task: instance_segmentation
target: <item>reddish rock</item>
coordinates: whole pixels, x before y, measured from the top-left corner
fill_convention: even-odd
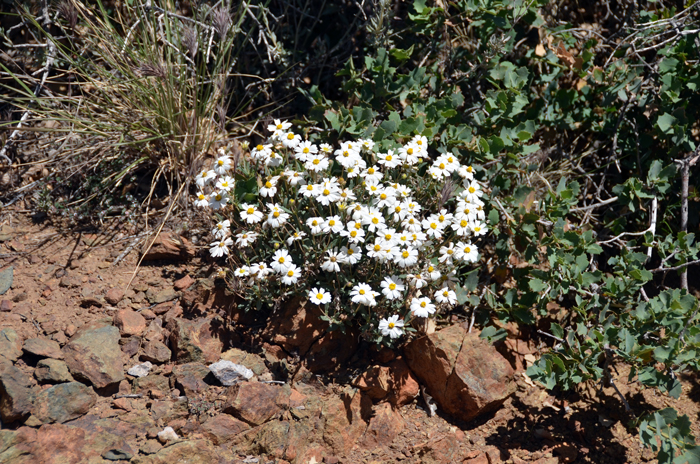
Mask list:
[[[442,411],[462,420],[469,421],[481,414],[495,410],[515,391],[514,372],[507,360],[490,344],[474,333],[468,333],[460,325],[455,325],[417,339],[408,344],[405,349],[407,361],[411,369],[427,387],[430,394],[435,400]]]
[[[403,359],[397,359],[388,365],[391,376],[391,388],[392,386],[390,401],[395,405],[399,406],[411,403],[420,393],[420,387],[418,382],[406,363]]]
[[[122,351],[127,358],[133,357],[139,350],[141,346],[141,338],[137,336],[133,336],[128,338],[122,338],[119,342]]]
[[[13,304],[11,300],[4,299],[0,301],[0,312],[8,312],[12,311],[13,307]]]
[[[223,321],[218,318],[205,318],[192,321],[176,317],[168,323],[167,328],[170,332],[170,346],[177,360],[182,363],[195,362],[213,363],[219,360],[223,347],[223,343],[220,337],[224,330]]]
[[[372,417],[362,439],[362,445],[369,449],[389,446],[405,426],[405,422],[401,415],[388,403],[383,403],[376,406]]]
[[[314,373],[324,373],[335,370],[344,364],[354,355],[358,348],[358,343],[359,337],[357,331],[347,328],[344,333],[340,330],[329,331],[325,334],[315,343],[310,348],[306,353],[304,361],[308,369]]]
[[[459,440],[456,433],[446,433],[438,436],[419,446],[414,447],[414,452],[417,452],[421,457],[421,464],[446,464],[458,462],[459,450]]]
[[[124,291],[118,288],[111,288],[105,294],[104,298],[108,303],[112,305],[116,305],[123,299],[124,295]]]
[[[390,370],[388,367],[374,366],[369,368],[357,378],[354,384],[369,397],[374,400],[380,400],[385,398],[389,393],[392,387],[392,382]]]
[[[229,442],[237,435],[245,431],[251,429],[249,425],[227,414],[219,414],[206,420],[206,421],[201,427],[206,437],[210,439],[214,444],[219,445]]]
[[[58,343],[57,342],[44,337],[26,339],[23,346],[23,351],[39,357],[57,359],[63,359],[63,354]]]
[[[283,410],[289,408],[289,399],[291,392],[289,385],[283,385],[267,384],[255,382],[245,382],[229,388],[227,402],[224,408],[224,412],[234,415],[242,420],[254,425],[260,425],[268,421]]]
[[[145,361],[149,361],[156,364],[164,363],[170,361],[172,354],[170,349],[165,345],[159,341],[154,340],[147,342],[140,357]]]
[[[175,290],[180,291],[182,291],[190,287],[191,285],[195,283],[195,280],[189,275],[185,275],[184,277],[174,282],[174,286]]]
[[[113,319],[114,325],[118,328],[122,336],[127,336],[140,335],[146,328],[146,321],[144,317],[138,313],[129,309],[121,309],[115,312]]]
[[[517,373],[524,372],[527,367],[525,359],[525,356],[530,355],[537,352],[537,348],[527,341],[514,338],[508,338],[496,344],[495,345],[496,349],[508,360]]]
[[[187,397],[203,392],[208,386],[204,380],[210,373],[209,369],[202,363],[193,362],[174,366],[172,372],[172,377],[174,381],[174,385],[182,390]]]
[[[340,396],[332,396],[324,403],[321,415],[324,419],[323,432],[323,439],[336,455],[345,455],[351,451],[367,428],[367,423],[364,418],[368,416],[371,409],[371,400],[358,392],[353,395],[345,393]]]
[[[152,239],[149,238],[144,246],[144,250],[143,261],[158,260],[181,261],[187,261],[195,256],[195,248],[188,240],[172,232],[162,232],[155,240],[150,248],[146,251],[147,247],[151,244]]]
[[[56,422],[61,423],[77,418],[87,413],[95,404],[97,400],[97,394],[90,388],[78,382],[70,382],[68,383],[62,383],[42,391],[36,398],[32,414],[44,423]]]
[[[282,313],[272,317],[270,322],[262,335],[271,342],[280,345],[288,352],[295,352],[303,356],[307,353],[316,340],[320,339],[328,327],[328,323],[321,320],[322,313],[317,306],[309,304],[306,298],[297,298],[285,304]]]

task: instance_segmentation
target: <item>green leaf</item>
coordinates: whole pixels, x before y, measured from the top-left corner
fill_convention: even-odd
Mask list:
[[[676,118],[670,114],[666,113],[660,116],[657,120],[657,124],[662,133],[667,134],[672,134],[674,131],[673,127],[677,122]]]

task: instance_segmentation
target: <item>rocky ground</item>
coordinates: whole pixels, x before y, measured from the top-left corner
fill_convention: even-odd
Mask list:
[[[194,244],[175,233],[163,233],[129,287],[139,253],[137,248],[122,259],[129,246],[128,233],[62,233],[14,215],[6,218],[0,232],[0,463],[99,463],[109,461],[140,463],[465,463],[611,463],[652,461],[652,453],[641,448],[622,406],[610,387],[599,393],[595,384],[569,393],[546,391],[525,376],[522,369],[538,355],[538,347],[513,330],[505,343],[493,348],[456,320],[395,350],[377,349],[360,342],[357,333],[328,332],[314,309],[292,301],[270,314],[243,312]],[[696,378],[684,379],[683,394],[678,402],[626,382],[628,371],[620,367],[617,384],[636,412],[672,405],[697,423],[700,394]],[[251,369],[252,377],[241,376],[233,386],[225,373],[208,367],[222,360]]]

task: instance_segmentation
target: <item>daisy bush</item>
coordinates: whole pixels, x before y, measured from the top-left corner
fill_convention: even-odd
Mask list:
[[[289,122],[277,120],[269,127],[269,139],[254,146],[244,146],[245,155],[234,160],[223,148],[212,166],[197,175],[196,206],[210,210],[216,219],[210,251],[212,257],[225,260],[232,270],[232,285],[247,301],[274,302],[301,295],[322,310],[323,318],[334,326],[351,323],[360,327],[368,340],[390,342],[403,336],[406,329],[424,326],[425,318],[433,318],[465,301],[456,295],[461,291],[460,278],[480,260],[476,241],[487,232],[481,184],[474,178],[475,168],[461,163],[455,154],[446,151],[431,153],[427,137],[415,134],[409,141],[391,137],[376,143],[370,139],[344,140],[337,145],[317,144],[293,131]]]

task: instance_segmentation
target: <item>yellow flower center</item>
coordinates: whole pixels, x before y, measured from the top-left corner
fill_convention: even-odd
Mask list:
[[[217,201],[220,201],[222,199],[222,195],[218,194],[217,194],[215,198],[216,198]]]
[[[361,227],[361,223],[357,222],[354,225],[355,229],[359,229],[357,230],[361,229],[362,225]]]
[[[254,213],[254,211],[255,211],[253,207],[251,207],[247,209],[247,214],[249,214],[249,215]]]
[[[330,219],[328,224],[331,226],[334,226],[336,223],[336,221],[332,219]]]
[[[375,170],[373,168],[369,168],[368,170],[368,174],[374,174]]]
[[[293,133],[289,133],[287,136],[288,141],[289,140],[293,140],[294,139],[294,135]]]
[[[321,293],[317,293],[316,297],[318,300],[322,300],[324,295]]]
[[[313,190],[313,186],[310,184],[306,186],[307,190],[307,191],[311,191]]]
[[[447,252],[448,255],[452,255],[454,251],[452,250],[454,249],[448,249]]]
[[[344,156],[342,157],[349,157],[350,155],[348,151],[343,151],[342,155]]]
[[[351,248],[349,248],[346,253],[349,256],[354,254],[354,250]]]
[[[278,260],[279,263],[282,264],[285,262],[285,258],[282,256],[283,257],[279,257]]]
[[[472,166],[469,166],[466,168],[467,172],[472,173],[473,171],[473,170]]]
[[[350,232],[350,236],[353,238],[355,238],[357,236],[357,232],[354,230]]]
[[[308,154],[310,151],[308,147],[304,147],[302,151],[303,153]]]
[[[407,251],[403,251],[402,254],[402,256],[404,259],[409,257],[410,255],[411,254]]]
[[[393,322],[389,322],[388,324],[388,328],[391,329],[392,329],[396,326],[395,325]]]
[[[318,224],[317,220],[313,220],[312,224],[313,226],[317,226]]]
[[[268,181],[265,183],[265,187],[269,189],[270,188],[272,188],[272,183]]]
[[[475,188],[470,186],[469,189],[468,189],[470,193],[474,193],[475,192]]]
[[[365,293],[366,293],[364,289],[360,289],[358,293],[361,295],[365,295]]]
[[[278,218],[280,215],[281,214],[277,211],[275,211],[274,213],[273,211],[273,216],[274,218]]]
[[[443,294],[444,297],[448,297],[449,296],[449,292],[448,291],[444,291]]]
[[[389,289],[393,291],[394,290],[396,289],[396,285],[395,283],[391,283],[389,286]]]
[[[431,229],[435,230],[437,228],[437,224],[435,223],[431,223],[430,226]]]
[[[328,196],[330,193],[331,192],[327,189],[324,189],[323,191],[323,195],[324,195]]]
[[[329,258],[329,261],[335,263],[337,261],[336,257],[333,256]]]
[[[221,166],[225,163],[224,162],[223,160],[218,160],[218,165]]]
[[[321,162],[320,161],[319,159],[315,159],[311,162],[315,165],[317,165]]]
[[[422,141],[420,140],[419,139],[416,143],[417,145],[422,146]]]
[[[440,222],[443,222],[445,220],[445,216],[444,215],[440,215],[438,219],[439,219]]]
[[[421,308],[425,308],[427,305],[428,304],[424,301],[420,303]]]
[[[440,163],[439,168],[441,169],[445,169],[445,165],[444,163]]]
[[[374,217],[376,218],[372,218],[372,223],[376,225],[376,224],[380,223],[379,222],[378,218]]]
[[[276,127],[277,130],[281,130],[283,128],[282,124],[278,124]]]
[[[481,227],[477,226],[473,228],[475,229],[474,230],[475,232],[479,232],[481,229]]]
[[[374,247],[374,251],[377,252],[381,250],[381,246],[379,245],[375,245]]]
[[[465,253],[470,253],[471,250],[470,247],[465,247],[464,250]]]
[[[199,200],[203,200],[207,197],[203,194],[199,194],[198,197]]]
[[[461,220],[460,225],[462,227],[466,227],[468,223],[465,219]]]
[[[383,192],[380,196],[380,199],[385,200],[387,197],[388,196],[384,193]]]
[[[413,149],[412,148],[408,148],[410,149],[407,149],[407,153],[410,155],[414,154],[413,153]]]
[[[388,161],[392,161],[393,158],[392,155],[387,155],[385,159]]]
[[[260,144],[256,146],[256,148],[258,151],[262,151],[264,149],[263,145]]]
[[[290,277],[294,276],[294,272],[293,270],[289,270],[287,273],[288,276]]]

